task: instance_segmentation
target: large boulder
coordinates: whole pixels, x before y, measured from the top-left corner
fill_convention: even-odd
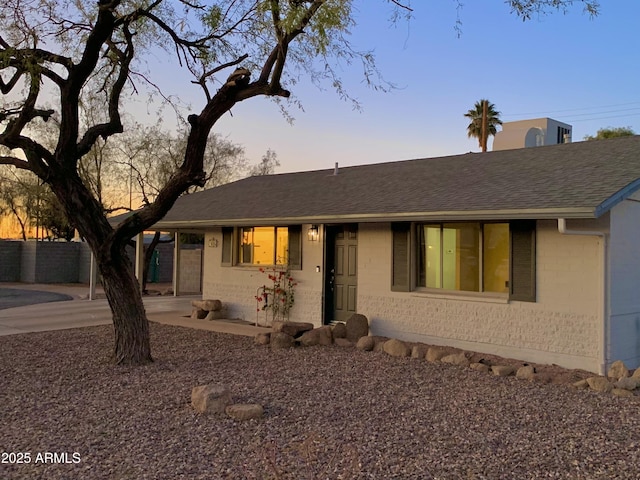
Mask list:
[[[535,375],[535,369],[533,366],[529,365],[525,365],[521,367],[516,371],[516,378],[526,380],[532,381],[534,379]]]
[[[496,376],[504,377],[509,376],[514,374],[515,370],[516,369],[512,366],[504,365],[492,365],[491,368],[492,373]]]
[[[411,350],[411,357],[414,358],[423,359],[426,357],[427,347],[426,345],[421,344],[419,345],[414,345]]]
[[[353,343],[345,338],[334,338],[334,344],[341,347],[353,347],[354,345]],[[361,338],[365,338],[367,337],[363,337]]]
[[[367,317],[363,315],[359,314],[353,314],[346,322],[346,338],[351,341],[355,343],[362,337],[369,335],[369,326]]]
[[[407,357],[411,354],[411,350],[408,345],[400,340],[396,339],[391,339],[384,343],[383,348],[384,352],[392,356],[399,357]]]
[[[470,363],[466,356],[464,352],[459,352],[461,353],[457,353],[446,355],[439,360],[444,363],[449,363],[454,365],[466,367],[470,365]]]
[[[258,345],[268,345],[270,342],[271,333],[266,332],[268,333],[258,333],[254,338],[254,343]]]
[[[472,369],[483,373],[487,373],[490,371],[490,367],[487,365],[483,363],[472,363],[468,366]]]
[[[192,300],[191,304],[194,308],[203,310],[208,312],[213,311],[218,311],[222,309],[222,301],[215,299],[217,300]]]
[[[629,371],[625,365],[622,361],[618,360],[613,363],[610,367],[607,373],[607,377],[612,380],[616,381],[629,376]]]
[[[198,319],[202,319],[206,318],[209,312],[200,308],[193,308],[192,310],[191,319],[195,320]]]
[[[628,391],[634,390],[640,387],[640,378],[635,377],[624,377],[614,383],[614,387],[619,389],[630,390]]]
[[[331,345],[333,342],[333,337],[332,330],[330,326],[324,326],[308,331],[304,332],[298,339],[299,343],[304,346],[314,346],[318,345],[327,346]]]
[[[272,349],[283,349],[290,348],[294,346],[295,339],[290,335],[283,332],[276,332],[271,334],[270,338],[270,342],[269,344]]]
[[[201,386],[197,386],[192,389],[192,405],[195,410],[200,413],[224,413],[227,406],[231,404],[231,397],[229,391],[225,386],[219,385],[203,385]]]
[[[440,361],[443,357],[447,356],[448,352],[444,349],[436,347],[430,347],[427,351],[426,356],[426,360],[430,362],[435,362]]]
[[[333,327],[333,335],[334,339],[341,338],[346,338],[347,336],[347,332],[345,323],[341,322],[337,322]]]
[[[606,377],[598,376],[587,378],[587,382],[592,391],[607,393],[613,390],[613,386]]]
[[[356,348],[363,351],[372,351],[374,348],[376,343],[374,338],[370,336],[364,336],[366,337],[362,337],[357,341],[356,346]]]
[[[272,322],[272,331],[275,333],[284,333],[293,337],[296,338],[308,331],[313,330],[314,326],[312,323],[302,322],[276,321]]]

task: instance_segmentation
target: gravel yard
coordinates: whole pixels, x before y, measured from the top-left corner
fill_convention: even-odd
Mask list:
[[[640,397],[620,398],[559,385],[531,383],[510,377],[501,378],[454,366],[335,346],[276,350],[254,345],[251,338],[151,324],[155,363],[144,367],[115,367],[107,362],[113,341],[110,326],[0,337],[0,419],[1,479],[405,479],[440,479],[619,478],[637,479],[640,465]],[[191,388],[208,382],[228,385],[235,403],[261,403],[265,408],[264,419],[237,422],[227,417],[200,416],[190,406]],[[32,456],[28,464],[9,464],[27,451]],[[46,462],[45,452],[56,453],[58,463]]]

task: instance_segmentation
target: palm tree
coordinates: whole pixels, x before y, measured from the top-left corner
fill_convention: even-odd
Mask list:
[[[503,124],[499,117],[500,113],[496,109],[494,104],[485,99],[482,99],[474,104],[474,108],[463,115],[471,120],[467,128],[468,138],[477,138],[483,153],[487,151],[487,142],[490,135],[493,136],[497,133],[497,126]]]

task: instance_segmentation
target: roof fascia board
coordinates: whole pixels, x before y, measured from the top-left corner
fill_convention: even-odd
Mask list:
[[[348,223],[352,222],[367,223],[374,223],[394,221],[459,221],[482,220],[486,221],[497,220],[532,219],[582,218],[597,218],[593,208],[551,208],[549,209],[526,209],[463,211],[420,212],[381,214],[370,214],[330,215],[295,217],[252,218],[196,220],[198,221],[160,221],[151,228],[158,229],[198,228],[219,226],[264,225],[271,225],[275,226],[306,223]]]
[[[613,195],[608,198],[599,205],[595,209],[596,218],[609,211],[615,206],[620,203],[640,189],[640,178],[629,184],[625,187],[617,192]]]

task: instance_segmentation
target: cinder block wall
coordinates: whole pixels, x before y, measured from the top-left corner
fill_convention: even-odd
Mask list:
[[[22,244],[21,254],[20,261],[21,259],[20,268],[20,281],[27,283],[36,283],[36,271],[37,241],[28,241],[23,243]]]
[[[0,281],[5,282],[16,282],[20,281],[20,270],[22,242],[18,241],[0,241]]]
[[[79,258],[80,244],[75,242],[36,242],[35,283],[77,283],[79,280]]]

